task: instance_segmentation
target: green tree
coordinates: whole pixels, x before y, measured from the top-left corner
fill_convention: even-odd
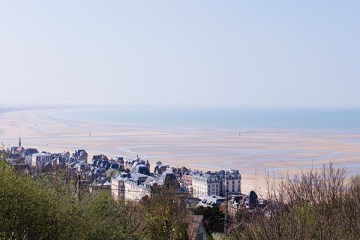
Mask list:
[[[163,187],[159,187],[144,204],[144,231],[142,235],[142,239],[170,240],[187,239],[187,229],[188,225],[187,221],[188,211],[186,210],[185,201],[186,196],[179,193],[177,189]]]
[[[77,239],[135,239],[141,230],[142,226],[141,218],[142,212],[141,206],[130,203],[127,204],[122,201],[118,202],[113,200],[108,192],[103,191],[95,196],[88,197],[83,200],[81,204],[81,210],[83,222],[82,231]]]
[[[206,207],[200,206],[194,210],[194,214],[199,215],[203,215],[204,219],[204,224],[207,231],[207,232],[211,233],[216,232],[223,232],[224,230],[224,213],[221,212],[219,206],[210,207]]]
[[[59,213],[60,204],[56,204],[58,201],[57,194],[53,191],[44,190],[35,182],[31,179],[22,177],[15,174],[14,169],[3,161],[0,161],[0,237],[6,239],[10,238],[21,239],[56,239],[61,229],[62,218]]]

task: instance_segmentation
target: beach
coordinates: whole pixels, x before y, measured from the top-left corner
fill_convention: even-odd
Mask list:
[[[62,119],[52,116],[49,110],[26,110],[0,113],[0,141],[7,147],[17,145],[20,134],[23,147],[36,147],[39,151],[58,152],[68,151],[73,152],[77,149],[85,149],[89,154],[89,160],[95,154],[104,154],[109,157],[122,156],[126,159],[138,156],[149,161],[153,167],[157,160],[178,168],[184,166],[188,168],[202,170],[238,169],[242,175],[242,191],[246,192],[253,189],[262,192],[265,188],[265,174],[267,173],[279,180],[312,168],[320,168],[331,161],[335,167],[345,167],[349,177],[360,173],[360,133],[348,131],[292,131],[288,130],[248,131],[241,132],[226,130],[197,129],[166,127],[156,127],[125,124],[87,122]]]

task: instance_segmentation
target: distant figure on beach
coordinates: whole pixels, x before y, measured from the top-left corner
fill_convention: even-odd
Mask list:
[[[91,138],[91,130],[89,133],[89,137]]]

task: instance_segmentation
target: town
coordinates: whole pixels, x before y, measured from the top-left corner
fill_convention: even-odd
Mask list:
[[[40,173],[46,173],[56,169],[65,169],[76,178],[78,187],[84,188],[88,188],[91,193],[101,190],[109,191],[113,199],[117,201],[146,201],[158,187],[172,187],[180,194],[187,196],[187,207],[219,207],[221,211],[225,214],[225,225],[229,218],[233,218],[239,209],[248,209],[249,211],[256,207],[261,209],[265,209],[266,201],[258,197],[254,190],[247,194],[242,193],[241,188],[241,183],[242,179],[239,170],[221,170],[212,172],[210,171],[205,172],[197,170],[192,170],[185,167],[178,168],[172,167],[159,161],[152,167],[148,161],[140,158],[139,156],[133,159],[126,159],[122,157],[109,158],[105,155],[94,155],[89,163],[88,154],[84,149],[75,150],[73,153],[67,152],[57,153],[43,152],[33,148],[24,148],[19,137],[19,144],[10,148],[7,162],[12,165],[15,169],[23,172],[31,176],[35,177]]]

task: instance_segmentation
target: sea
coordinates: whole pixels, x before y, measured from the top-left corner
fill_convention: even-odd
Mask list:
[[[174,127],[188,129],[208,129],[246,131],[259,130],[287,130],[302,131],[306,130],[317,131],[333,131],[360,132],[360,109],[256,109],[234,108],[226,107],[222,108],[216,107],[217,108],[206,107],[202,108],[170,107],[97,107],[95,108],[84,107],[80,108],[75,108],[57,109],[50,112],[50,116],[70,120],[92,122],[107,124],[123,124],[147,126],[158,127]]]

